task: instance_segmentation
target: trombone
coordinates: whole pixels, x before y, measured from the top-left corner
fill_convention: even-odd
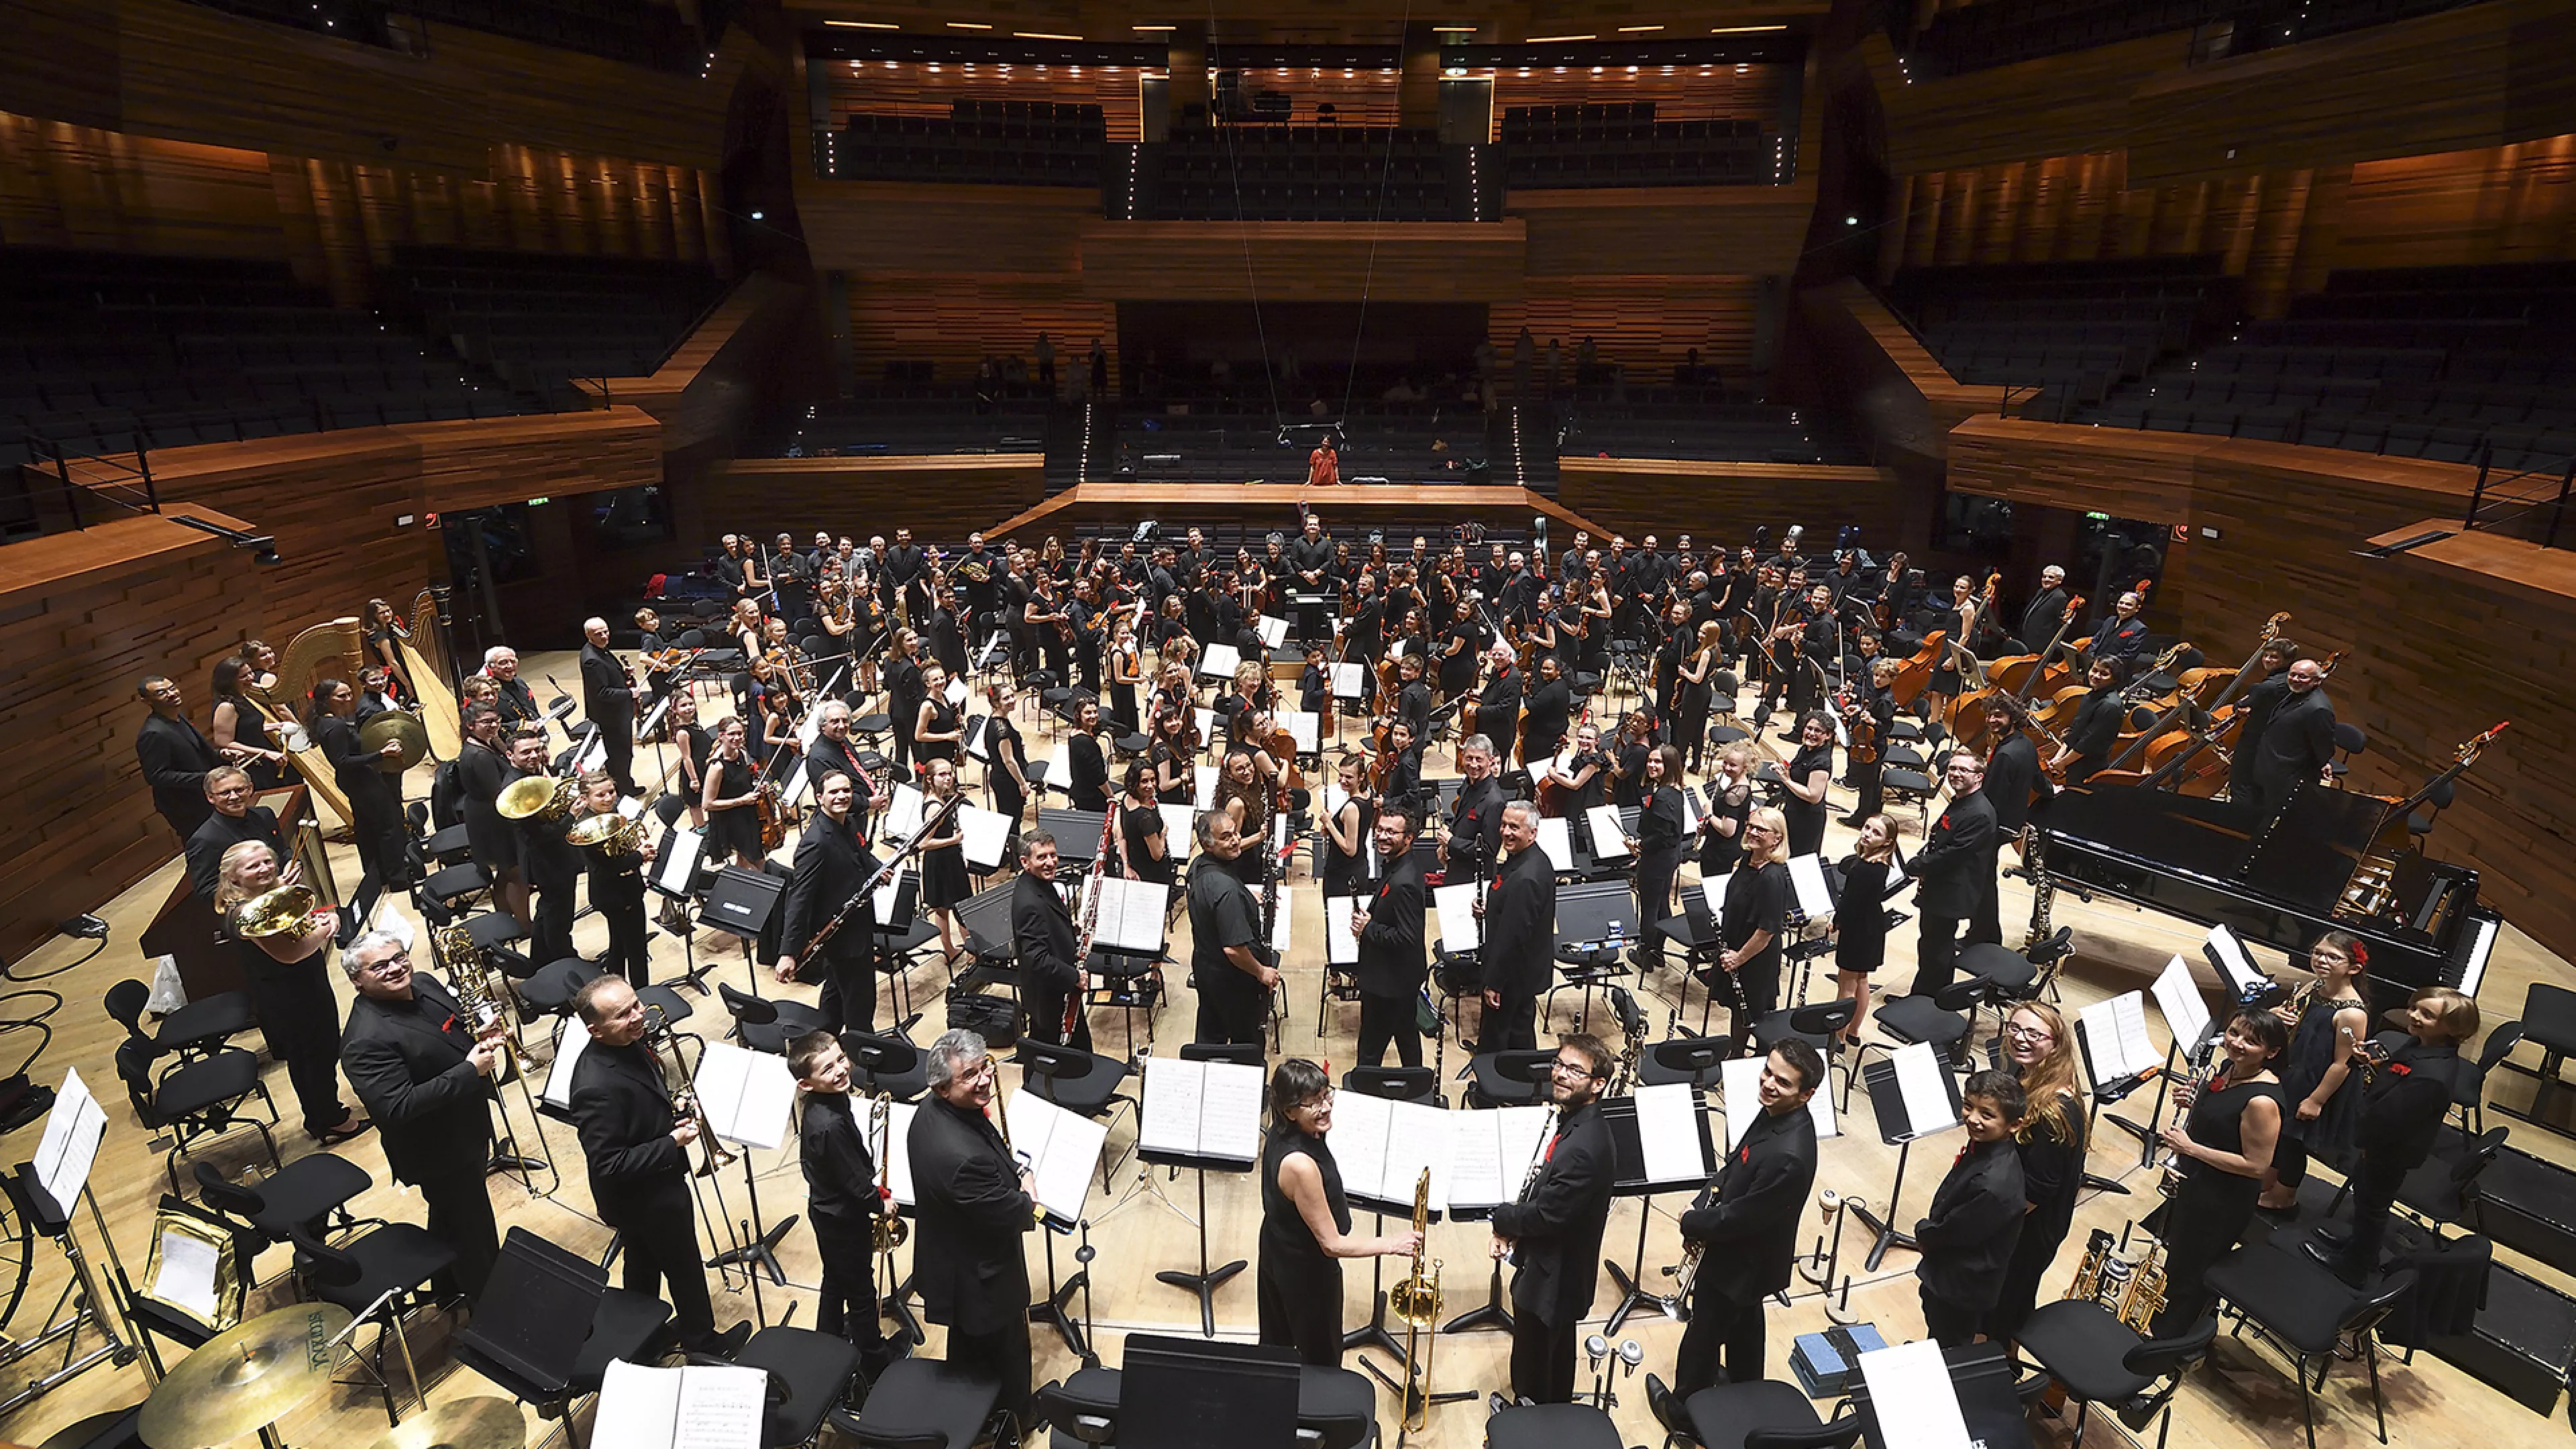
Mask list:
[[[1438,1320],[1444,1306],[1439,1281],[1443,1260],[1431,1259],[1426,1273],[1428,1202],[1431,1173],[1426,1166],[1418,1179],[1411,1227],[1418,1240],[1408,1275],[1388,1290],[1387,1306],[1406,1323],[1404,1353],[1406,1377],[1401,1407],[1403,1432],[1416,1434],[1425,1430],[1430,1399],[1431,1354],[1436,1352]]]

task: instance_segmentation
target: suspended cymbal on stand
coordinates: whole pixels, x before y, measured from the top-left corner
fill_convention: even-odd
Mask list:
[[[146,1400],[138,1428],[152,1449],[196,1449],[226,1443],[263,1428],[326,1391],[339,1357],[333,1342],[354,1322],[350,1311],[330,1304],[306,1303],[279,1309],[244,1322],[206,1342],[178,1363]]]
[[[387,1432],[372,1444],[371,1449],[522,1449],[526,1442],[526,1424],[521,1406],[514,1400],[493,1396],[480,1396],[438,1404]]]

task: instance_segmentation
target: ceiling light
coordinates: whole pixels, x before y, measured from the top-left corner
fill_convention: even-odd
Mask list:
[[[1136,24],[1130,28],[1138,31],[1153,32],[1171,32],[1176,30],[1177,26],[1169,24]]]
[[[1660,31],[1665,27],[1659,25],[1646,25],[1624,26],[1619,27],[1620,33],[1640,33]]]
[[[1436,25],[1430,28],[1436,33],[1475,34],[1479,27],[1471,25]]]
[[[988,23],[967,22],[946,22],[947,28],[980,31],[988,31],[994,28]]]
[[[855,28],[892,31],[899,28],[896,24],[887,22],[878,22],[838,19],[827,19],[824,24],[830,27]]]
[[[1081,35],[1037,32],[1012,32],[1014,38],[1077,42],[1083,39]]]
[[[1597,33],[1589,33],[1538,37],[1531,37],[1525,42],[1531,44],[1542,44],[1592,41],[1597,39]]]
[[[1725,27],[1713,29],[1710,34],[1722,35],[1731,34],[1766,33],[1783,32],[1789,28],[1783,24]]]

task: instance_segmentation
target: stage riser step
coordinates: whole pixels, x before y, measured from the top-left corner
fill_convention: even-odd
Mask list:
[[[2427,1346],[2429,1352],[2486,1382],[2539,1415],[2553,1415],[2567,1382],[2571,1359],[2576,1359],[2576,1300],[2499,1263],[2490,1272],[2487,1299],[2471,1334],[2437,1339]]]

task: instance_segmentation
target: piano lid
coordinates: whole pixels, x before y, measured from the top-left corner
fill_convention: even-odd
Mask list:
[[[2045,829],[2052,836],[2174,873],[2270,897],[2322,917],[2333,913],[2363,854],[2369,851],[2389,804],[2378,797],[2322,788],[2301,788],[2267,830],[2252,807],[2132,786],[2084,786],[2063,791],[2046,809]]]

